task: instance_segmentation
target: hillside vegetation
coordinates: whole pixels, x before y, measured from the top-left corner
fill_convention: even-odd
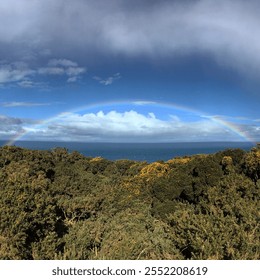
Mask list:
[[[58,148],[51,151],[36,151],[10,146],[0,147],[0,259],[167,259],[260,259],[260,148],[257,147],[248,152],[238,149],[231,149],[209,155],[196,155],[188,157],[180,157],[164,162],[160,161],[151,163],[126,160],[111,161],[101,158],[88,158],[76,152],[69,153],[66,149]]]

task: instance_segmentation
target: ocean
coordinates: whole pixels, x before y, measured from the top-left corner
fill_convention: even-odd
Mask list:
[[[132,160],[152,162],[160,160],[166,161],[178,156],[182,156],[200,154],[208,154],[227,149],[239,148],[247,151],[254,147],[254,143],[244,142],[197,142],[169,143],[87,143],[65,142],[16,141],[15,146],[36,150],[36,149],[43,150],[50,150],[56,147],[60,147],[68,149],[70,152],[77,151],[82,154],[89,157],[97,157],[99,156],[111,160],[128,159]],[[0,141],[0,145],[2,146],[7,142],[3,141]]]

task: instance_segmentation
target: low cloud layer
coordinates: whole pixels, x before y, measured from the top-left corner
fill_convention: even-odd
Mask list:
[[[199,121],[187,122],[181,120],[176,116],[172,116],[168,121],[159,119],[153,112],[145,115],[132,110],[121,113],[122,112],[111,111],[107,113],[100,111],[96,114],[90,113],[82,115],[74,113],[66,113],[62,114],[50,121],[36,125],[29,124],[21,120],[2,116],[0,128],[1,133],[0,137],[5,139],[8,138],[8,130],[10,133],[10,138],[17,134],[18,136],[21,132],[26,131],[22,139],[57,141],[78,141],[91,142],[95,141],[104,142],[167,142],[184,141],[188,142],[197,141],[227,141],[246,141],[229,128],[212,120],[203,117]],[[246,132],[251,135],[251,138],[260,140],[260,125],[254,125],[236,124],[237,128]]]

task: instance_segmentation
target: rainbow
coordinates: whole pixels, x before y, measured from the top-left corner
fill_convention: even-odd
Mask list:
[[[249,142],[255,144],[256,142],[247,132],[242,130],[239,126],[234,123],[229,122],[217,116],[211,116],[205,113],[206,112],[199,111],[193,108],[188,107],[173,103],[166,103],[153,101],[143,100],[138,100],[134,101],[130,100],[128,101],[114,101],[108,102],[94,103],[83,106],[77,107],[65,112],[62,112],[56,115],[42,121],[35,125],[31,128],[24,129],[17,133],[15,136],[5,143],[5,145],[13,145],[17,141],[21,139],[26,135],[34,128],[38,128],[43,127],[53,122],[58,120],[67,115],[84,111],[89,111],[97,109],[108,106],[116,108],[123,105],[142,106],[146,106],[151,105],[157,107],[168,109],[177,110],[188,113],[193,114],[202,118],[208,119],[220,126],[224,128],[229,132],[231,132],[238,137],[239,140]]]
[[[255,145],[257,143],[256,139],[253,138],[247,131],[243,131],[240,126],[236,125],[235,123],[231,122],[225,120],[220,117],[211,117],[211,120],[221,125],[222,125],[227,128],[235,134],[241,137],[245,141],[250,142]]]

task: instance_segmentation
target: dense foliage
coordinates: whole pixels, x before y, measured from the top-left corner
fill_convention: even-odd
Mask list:
[[[66,149],[58,148],[51,151],[34,151],[11,146],[0,147],[0,259],[179,259],[260,259],[260,149],[257,147],[248,152],[238,149],[227,150],[210,155],[199,155],[175,158],[166,162],[159,161],[151,163],[126,160],[111,161],[101,158],[88,158],[76,152],[69,153]]]

